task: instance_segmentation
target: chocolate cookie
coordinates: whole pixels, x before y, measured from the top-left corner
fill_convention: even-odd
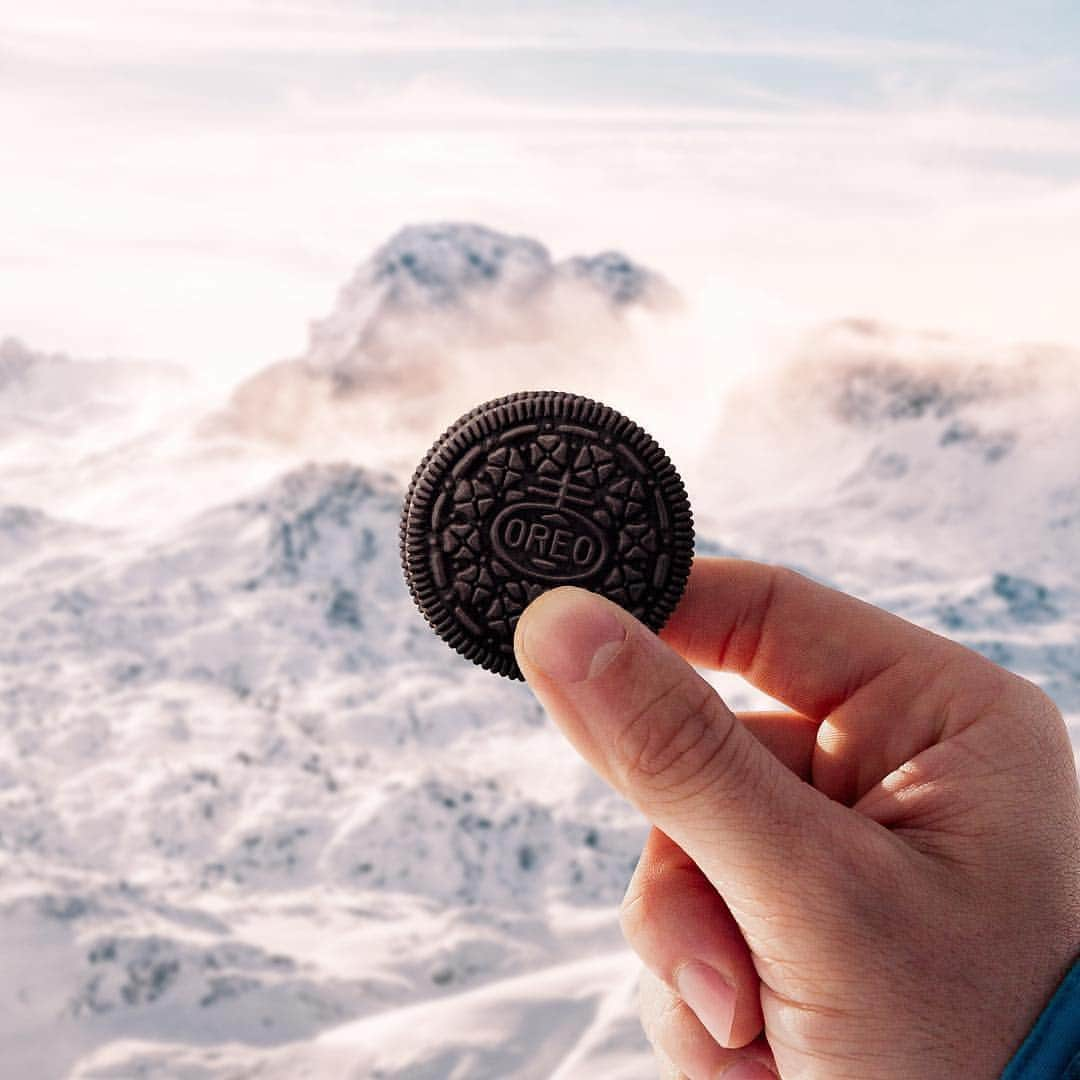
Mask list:
[[[519,392],[482,404],[462,417],[439,438],[416,470],[404,504],[401,528],[401,557],[407,585],[424,618],[449,645],[482,667],[521,680],[513,649],[514,628],[526,605],[544,591],[566,583],[588,588],[620,604],[655,631],[669,618],[685,587],[693,554],[692,516],[683,483],[664,451],[641,427],[611,408],[584,397],[560,392]]]

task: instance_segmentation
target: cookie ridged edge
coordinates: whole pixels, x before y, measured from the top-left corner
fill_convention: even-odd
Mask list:
[[[455,651],[485,669],[520,682],[524,679],[513,654],[497,651],[465,632],[444,603],[429,575],[414,572],[413,564],[423,567],[427,549],[427,533],[420,529],[410,537],[414,502],[420,507],[419,514],[429,507],[436,488],[431,475],[442,476],[465,449],[512,424],[549,416],[584,422],[606,431],[638,453],[663,491],[671,517],[673,544],[671,572],[660,598],[651,606],[641,621],[656,633],[667,622],[684,592],[693,558],[694,531],[692,514],[684,483],[671,460],[654,438],[639,425],[611,407],[587,397],[560,391],[520,391],[477,405],[451,425],[436,439],[415,470],[405,497],[399,529],[399,553],[406,583],[415,605],[431,628]]]

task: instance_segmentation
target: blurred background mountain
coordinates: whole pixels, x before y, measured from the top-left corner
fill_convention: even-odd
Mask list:
[[[646,1057],[633,1014],[634,966],[613,918],[646,826],[575,759],[525,688],[472,668],[435,638],[411,604],[398,567],[397,527],[407,476],[435,436],[468,406],[511,388],[647,385],[649,348],[685,316],[674,288],[659,274],[615,253],[554,262],[540,242],[468,224],[406,227],[359,266],[330,316],[313,323],[308,352],[242,380],[222,407],[182,368],[41,354],[10,338],[0,347],[0,627],[0,850],[3,854],[4,1057],[19,1076],[259,1075],[454,1076],[641,1076]],[[652,408],[609,397],[667,443],[687,415],[701,425],[683,461],[704,554],[726,552],[788,563],[958,639],[1042,684],[1080,732],[1080,505],[1078,355],[1055,347],[987,349],[954,337],[847,319],[809,331],[778,364],[732,385],[712,421],[674,378]],[[737,708],[765,700],[736,678],[714,677]]]

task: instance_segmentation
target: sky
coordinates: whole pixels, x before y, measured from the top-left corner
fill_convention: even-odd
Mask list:
[[[0,336],[16,335],[34,348],[178,361],[225,383],[305,348],[308,320],[326,314],[351,270],[402,224],[443,220],[473,221],[542,240],[557,258],[614,247],[666,273],[709,313],[718,355],[745,342],[735,324],[796,325],[853,315],[993,339],[1080,342],[1080,64],[1080,7],[1075,2],[735,3],[413,3],[394,6],[315,0],[46,0],[33,4],[0,0]]]

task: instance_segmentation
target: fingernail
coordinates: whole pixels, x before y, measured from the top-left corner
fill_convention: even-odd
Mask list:
[[[583,681],[597,674],[616,653],[626,638],[626,629],[604,599],[580,589],[559,589],[546,594],[531,607],[524,619],[522,648],[533,665],[554,681],[571,683]]]
[[[734,987],[713,968],[703,962],[691,961],[680,968],[675,976],[676,988],[680,996],[695,1014],[716,1042],[726,1048],[729,1044],[734,1020],[736,996]]]
[[[776,1074],[765,1066],[753,1061],[743,1060],[735,1063],[724,1071],[720,1076],[720,1080],[777,1080]]]

